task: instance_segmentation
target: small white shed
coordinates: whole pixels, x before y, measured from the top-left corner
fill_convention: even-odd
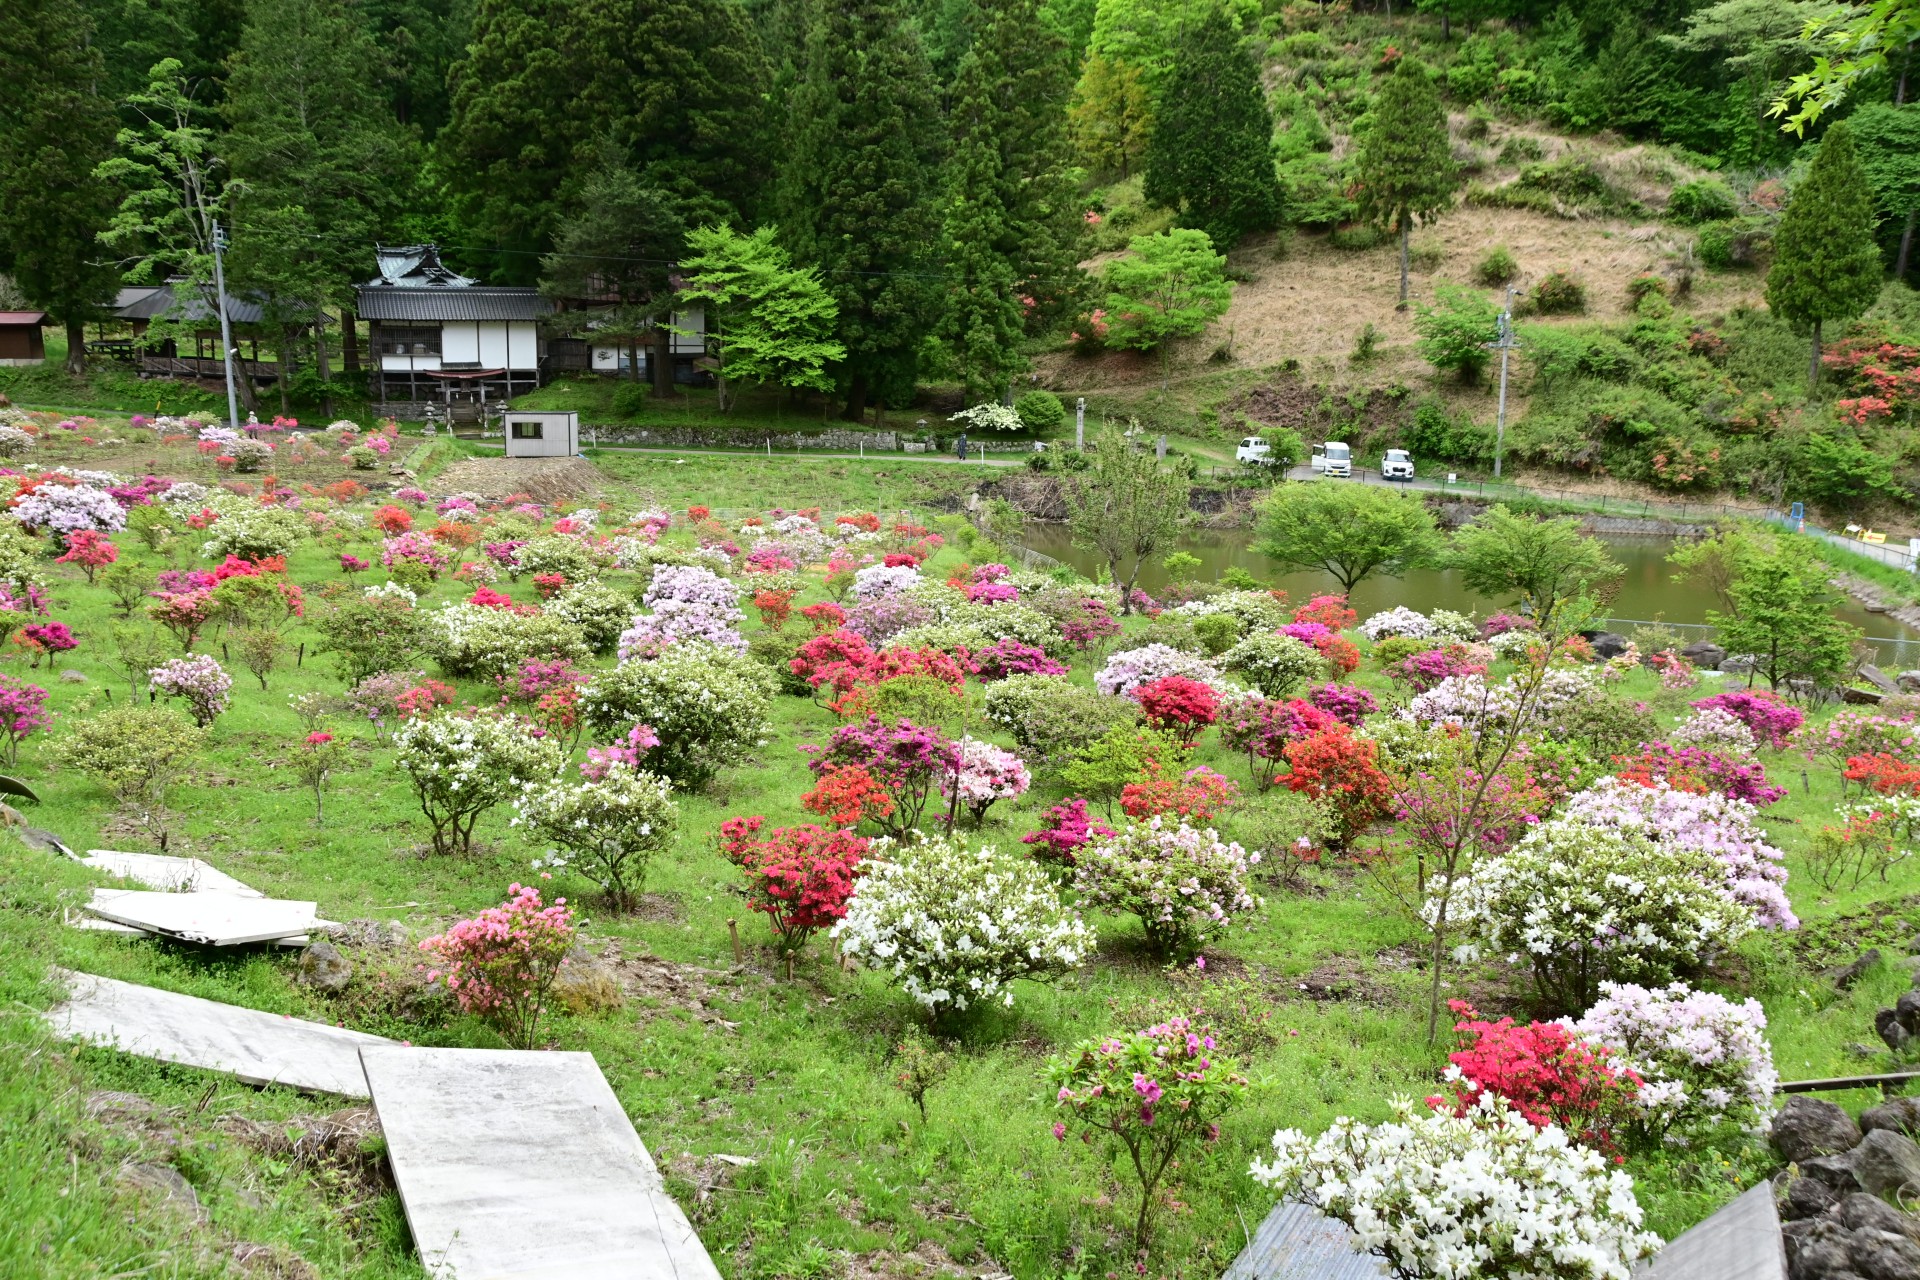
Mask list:
[[[579,453],[578,412],[508,411],[502,415],[505,450],[508,457],[568,457]]]

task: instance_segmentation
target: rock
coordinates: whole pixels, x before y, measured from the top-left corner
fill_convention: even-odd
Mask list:
[[[1841,701],[1846,704],[1863,706],[1870,705],[1877,706],[1886,695],[1880,691],[1849,686],[1840,690]],[[1796,689],[1796,692],[1811,694],[1815,691],[1809,686],[1804,689]]]
[[[1910,989],[1900,995],[1895,1006],[1895,1011],[1898,1022],[1911,1033],[1920,1034],[1920,990]]]
[[[298,964],[299,980],[319,991],[335,994],[345,989],[352,979],[353,966],[333,943],[315,940],[305,949]]]
[[[1920,1280],[1920,1246],[1903,1234],[1869,1228],[1851,1232],[1847,1244],[1847,1257],[1853,1269],[1868,1280]]]
[[[1859,1123],[1865,1132],[1882,1129],[1904,1132],[1910,1137],[1920,1133],[1920,1098],[1898,1097],[1883,1102],[1862,1112]]]
[[[1920,1220],[1897,1209],[1883,1200],[1865,1193],[1856,1193],[1846,1197],[1840,1204],[1836,1215],[1850,1230],[1873,1229],[1907,1237],[1920,1243]]]
[[[551,1000],[570,1013],[581,1014],[597,1013],[617,1009],[623,1003],[623,996],[615,973],[611,967],[577,946],[569,955],[551,989]]]
[[[188,1215],[198,1221],[206,1221],[207,1214],[191,1184],[175,1169],[167,1165],[139,1163],[125,1166],[119,1171],[118,1178],[124,1184],[148,1194],[152,1199],[168,1208]]]
[[[1879,1058],[1884,1051],[1882,1048],[1860,1042],[1850,1042],[1844,1046],[1846,1053],[1853,1057],[1865,1059]]]
[[[60,674],[59,678],[63,683],[80,684],[87,683],[88,678],[84,673],[75,669],[65,669]]]
[[[1895,678],[1896,685],[1902,692],[1911,693],[1920,693],[1920,670],[1907,670],[1899,673]]]
[[[1858,1148],[1843,1153],[1812,1157],[1796,1163],[1803,1175],[1823,1182],[1843,1196],[1862,1189],[1856,1170]]]
[[[1780,1207],[1782,1219],[1793,1221],[1815,1218],[1841,1204],[1841,1194],[1826,1184],[1815,1179],[1803,1176],[1794,1178],[1788,1185]]]
[[[1830,1280],[1833,1275],[1849,1268],[1849,1234],[1841,1224],[1829,1217],[1814,1220],[1807,1230],[1784,1236],[1789,1251],[1789,1274],[1792,1280]]]
[[[1813,1157],[1831,1156],[1850,1151],[1861,1141],[1861,1131],[1845,1111],[1836,1104],[1802,1094],[1790,1096],[1772,1122],[1769,1137],[1774,1148],[1789,1163],[1804,1164]]]
[[[1727,656],[1726,650],[1710,641],[1703,640],[1687,645],[1680,651],[1680,655],[1699,669],[1708,670],[1717,669]]]
[[[1864,1191],[1877,1196],[1909,1190],[1920,1191],[1920,1145],[1903,1133],[1892,1129],[1876,1129],[1866,1135],[1853,1153],[1855,1177]]]
[[[1898,1053],[1903,1049],[1912,1038],[1912,1032],[1900,1022],[1894,1009],[1882,1009],[1876,1011],[1874,1023],[1876,1031],[1889,1048]]]
[[[1884,694],[1897,693],[1901,691],[1896,681],[1888,677],[1876,666],[1870,663],[1861,665],[1858,672],[1859,676]]]
[[[1848,965],[1828,970],[1823,975],[1837,987],[1843,990],[1849,989],[1865,974],[1882,963],[1882,953],[1876,948],[1870,948]]]
[[[1729,656],[1720,663],[1719,670],[1729,673],[1744,673],[1752,670],[1757,666],[1758,660],[1757,655],[1747,654],[1734,654]]]
[[[1591,644],[1596,657],[1605,660],[1618,656],[1628,648],[1630,642],[1625,636],[1611,632],[1600,632],[1591,637]]]

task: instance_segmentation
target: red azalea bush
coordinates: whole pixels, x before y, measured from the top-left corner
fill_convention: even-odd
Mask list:
[[[566,590],[569,584],[564,574],[557,572],[535,574],[532,580],[536,590],[542,600],[551,600]]]
[[[722,852],[746,873],[750,908],[767,914],[778,938],[778,951],[789,955],[801,949],[815,930],[833,925],[844,917],[870,841],[847,830],[831,830],[810,824],[772,830],[760,836],[761,816],[723,822],[720,840]]]
[[[1920,765],[1910,764],[1891,754],[1880,753],[1869,756],[1852,756],[1847,759],[1843,776],[1849,781],[1866,783],[1879,795],[1914,794],[1920,791]]]
[[[383,535],[394,536],[411,530],[413,523],[413,516],[401,507],[386,505],[378,509],[371,518],[371,522]]]
[[[1288,744],[1283,751],[1290,768],[1286,781],[1289,789],[1328,801],[1334,815],[1336,840],[1343,849],[1351,840],[1387,813],[1394,793],[1390,779],[1376,764],[1377,746],[1371,739],[1356,737],[1342,724]]]
[[[892,794],[862,766],[854,764],[831,764],[822,769],[817,784],[800,798],[802,806],[810,812],[818,814],[837,827],[851,828],[866,820],[885,825],[896,811]]]
[[[1202,682],[1181,675],[1170,675],[1136,685],[1128,694],[1139,704],[1146,719],[1153,728],[1174,735],[1189,749],[1207,726],[1215,723],[1219,714],[1218,699],[1212,688]]]
[[[1453,1096],[1450,1107],[1456,1115],[1465,1115],[1483,1092],[1493,1092],[1538,1128],[1553,1124],[1584,1144],[1609,1153],[1616,1150],[1615,1132],[1634,1122],[1634,1100],[1643,1082],[1630,1068],[1611,1062],[1612,1049],[1587,1042],[1563,1024],[1534,1022],[1521,1027],[1508,1018],[1490,1024],[1470,1004],[1454,999],[1448,1006],[1462,1019],[1454,1025],[1461,1046],[1449,1055],[1449,1081]],[[1450,1106],[1443,1096],[1426,1100],[1436,1108]]]
[[[510,595],[495,590],[489,586],[480,585],[466,603],[485,608],[510,611],[515,609],[515,603]]]
[[[1238,796],[1238,788],[1231,780],[1202,765],[1177,777],[1156,777],[1123,787],[1120,799],[1122,809],[1129,817],[1144,821],[1163,814],[1204,823],[1213,821],[1219,813],[1233,804]]]
[[[1299,623],[1317,623],[1337,632],[1353,626],[1357,619],[1357,614],[1349,605],[1345,595],[1321,595],[1313,598],[1295,610],[1293,621]]]
[[[753,594],[752,603],[759,614],[764,626],[775,632],[783,631],[791,615],[793,598],[796,593],[792,590],[760,589]]]
[[[789,662],[791,672],[814,688],[816,705],[827,705],[837,697],[843,697],[855,688],[873,657],[873,652],[865,638],[854,632],[842,629],[818,635],[802,644]]]
[[[1250,771],[1263,791],[1275,781],[1273,763],[1282,760],[1287,746],[1323,731],[1339,727],[1340,722],[1331,714],[1305,701],[1293,700],[1248,699],[1236,703],[1221,722],[1221,744],[1231,750],[1246,751]]]
[[[91,530],[82,529],[68,535],[66,552],[56,559],[58,563],[70,563],[79,565],[89,584],[94,583],[97,570],[118,560],[118,549],[107,535]]]
[[[847,616],[845,609],[833,602],[823,602],[801,608],[801,616],[807,620],[817,634],[824,634],[840,629],[845,623]]]
[[[417,719],[430,715],[438,708],[452,705],[455,699],[455,690],[444,682],[429,678],[399,694],[395,704],[403,719]]]

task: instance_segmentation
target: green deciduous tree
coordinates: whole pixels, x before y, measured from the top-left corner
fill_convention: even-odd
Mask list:
[[[1153,104],[1144,73],[1139,67],[1095,54],[1089,57],[1082,71],[1069,112],[1069,124],[1074,145],[1090,168],[1127,178],[1145,156],[1151,126]]]
[[[115,131],[111,105],[99,92],[105,65],[92,41],[92,26],[78,0],[19,0],[0,9],[0,149],[0,269],[10,274],[29,303],[48,312],[67,329],[67,371],[77,374],[85,370],[84,326],[113,296],[119,277],[96,239],[113,213],[112,188],[94,178],[94,171],[111,153]]]
[[[1827,322],[1849,320],[1863,313],[1877,297],[1882,281],[1881,257],[1874,236],[1873,192],[1855,154],[1850,127],[1843,120],[1829,129],[1802,181],[1795,187],[1774,239],[1775,258],[1765,283],[1768,307],[1799,330],[1811,332],[1810,385],[1818,384],[1822,328]]]
[[[1189,480],[1148,453],[1136,450],[1120,431],[1109,429],[1098,435],[1089,469],[1075,474],[1066,490],[1070,527],[1075,543],[1099,555],[1122,594],[1122,613],[1132,612],[1131,593],[1144,563],[1168,550],[1188,516]]]
[[[828,367],[845,356],[844,348],[834,337],[838,307],[812,268],[794,268],[770,226],[744,236],[724,226],[690,231],[680,268],[685,277],[683,297],[701,302],[707,310],[706,332],[720,362],[719,400],[723,412],[727,407],[727,383],[731,380],[828,391],[834,386]]]
[[[870,398],[898,405],[910,399],[924,342],[939,317],[938,240],[943,131],[927,58],[899,0],[853,0],[816,6],[809,25],[804,71],[791,99],[789,135],[795,139],[780,177],[781,231],[799,260],[817,265],[839,308],[839,339],[847,350],[839,377],[847,392],[845,418],[862,419]]]
[[[1450,558],[1468,589],[1482,595],[1515,598],[1528,607],[1543,629],[1551,629],[1558,611],[1574,599],[1619,576],[1624,571],[1599,540],[1582,534],[1577,518],[1538,518],[1515,513],[1498,504],[1454,534]]]
[[[1281,214],[1281,193],[1275,172],[1272,142],[1273,124],[1252,56],[1241,46],[1239,31],[1223,9],[1213,7],[1184,31],[1176,48],[1172,77],[1177,90],[1162,95],[1147,150],[1143,193],[1147,201],[1175,209],[1183,223],[1207,231],[1217,249],[1229,250],[1245,233],[1277,227]]]
[[[1210,322],[1226,312],[1233,288],[1225,275],[1225,256],[1215,251],[1208,235],[1200,230],[1184,229],[1133,238],[1127,255],[1108,264],[1104,274],[1109,330],[1106,341],[1115,347],[1162,351],[1163,391],[1170,377],[1169,339],[1199,335]]]
[[[1795,679],[1811,680],[1821,687],[1831,687],[1848,674],[1852,666],[1852,646],[1861,633],[1836,619],[1837,597],[1827,584],[1832,571],[1814,555],[1809,541],[1799,537],[1771,537],[1742,539],[1736,549],[1726,593],[1731,605],[1730,612],[1709,611],[1707,620],[1719,630],[1719,642],[1731,652],[1756,655],[1754,674],[1764,676],[1775,690]]]
[[[1920,221],[1920,102],[1900,105],[1874,104],[1860,108],[1847,118],[1854,136],[1860,163],[1874,195],[1880,215],[1901,227],[1893,271],[1894,278],[1904,280],[1910,264],[1916,221]]]
[[[1454,371],[1464,382],[1474,382],[1491,357],[1487,345],[1499,337],[1499,310],[1485,294],[1441,283],[1435,289],[1438,306],[1429,307],[1416,303],[1415,331],[1419,336],[1416,347],[1420,355],[1438,369]]]
[[[1903,101],[1914,47],[1920,40],[1920,0],[1874,0],[1867,4],[1827,6],[1805,32],[1819,52],[1810,71],[1792,77],[1774,105],[1772,115],[1786,118],[1782,128],[1799,133],[1844,101],[1856,83],[1875,72],[1893,72],[1897,82],[1896,101]]]
[[[1459,173],[1451,155],[1444,112],[1431,78],[1426,69],[1410,57],[1401,59],[1375,98],[1353,170],[1362,210],[1379,224],[1397,232],[1401,243],[1399,299],[1403,304],[1408,297],[1410,232],[1414,222],[1448,207],[1459,184]]]
[[[1362,581],[1376,572],[1394,576],[1437,560],[1444,546],[1431,514],[1419,499],[1370,485],[1326,482],[1286,483],[1274,489],[1259,507],[1257,549],[1287,567],[1328,572],[1348,594]]]

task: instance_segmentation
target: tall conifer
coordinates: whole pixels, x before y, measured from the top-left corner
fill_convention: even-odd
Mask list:
[[[1444,113],[1429,73],[1411,58],[1402,58],[1380,89],[1371,108],[1369,127],[1359,149],[1355,169],[1361,207],[1373,220],[1399,234],[1401,249],[1399,301],[1404,305],[1408,295],[1410,230],[1416,219],[1430,216],[1449,206],[1460,179],[1452,158]]]
[[[1882,282],[1881,256],[1874,237],[1875,212],[1872,189],[1858,159],[1848,124],[1844,120],[1830,127],[1800,184],[1795,187],[1774,238],[1774,260],[1765,283],[1768,307],[1795,327],[1811,333],[1810,385],[1818,384],[1823,324],[1859,316],[1876,298]]]

